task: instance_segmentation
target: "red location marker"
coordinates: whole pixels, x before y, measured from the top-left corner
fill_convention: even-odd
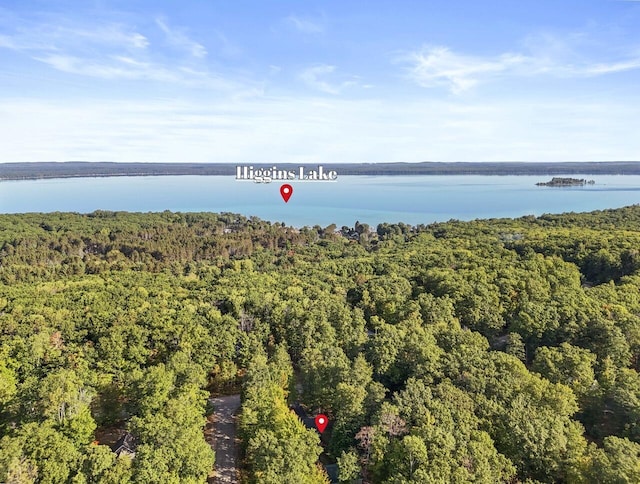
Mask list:
[[[280,188],[280,193],[282,197],[286,204],[288,202],[293,192],[293,188],[291,185],[287,184],[283,184]]]
[[[323,433],[328,423],[328,419],[325,415],[321,414],[320,414],[315,417],[315,424],[317,428],[320,433]]]

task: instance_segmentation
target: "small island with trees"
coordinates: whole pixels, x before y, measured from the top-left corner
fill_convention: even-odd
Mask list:
[[[577,186],[594,185],[596,181],[591,180],[572,178],[558,177],[554,177],[548,182],[542,182],[536,183],[536,186],[560,187]]]

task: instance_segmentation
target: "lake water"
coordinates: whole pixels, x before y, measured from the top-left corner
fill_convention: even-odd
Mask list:
[[[335,182],[290,182],[295,192],[286,205],[279,194],[280,183],[260,184],[218,176],[174,176],[87,178],[13,181],[0,181],[0,213],[43,212],[61,211],[90,212],[98,209],[126,211],[234,212],[295,226],[314,225],[326,226],[330,224],[353,226],[356,220],[374,226],[382,222],[428,223],[452,219],[469,220],[478,218],[515,217],[532,214],[578,212],[620,207],[640,203],[640,176],[607,176],[571,175],[576,178],[594,179],[597,184],[580,187],[556,188],[535,186],[536,182],[550,180],[549,176],[458,176],[342,176]]]

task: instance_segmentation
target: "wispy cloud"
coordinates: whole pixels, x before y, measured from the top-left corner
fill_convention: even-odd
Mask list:
[[[101,46],[108,46],[112,48],[143,50],[149,46],[149,41],[143,34],[119,24],[111,24],[96,26],[90,29],[67,25],[35,24],[29,24],[18,28],[10,35],[4,34],[0,35],[0,47],[21,51],[61,50],[65,49],[86,50],[90,47]]]
[[[640,68],[640,57],[637,58],[628,60],[628,61],[608,63],[609,64],[595,64],[587,67],[584,71],[585,74],[592,75],[600,75],[621,72],[638,69]],[[631,0],[634,1],[640,1],[640,0]]]
[[[170,27],[165,19],[159,17],[154,20],[158,26],[162,31],[164,33],[169,44],[177,48],[184,50],[194,57],[199,58],[204,58],[207,54],[207,50],[203,45],[189,38],[183,31]]]
[[[227,91],[249,89],[248,85],[243,88],[242,84],[204,70],[199,70],[184,66],[174,66],[170,68],[158,63],[136,59],[131,57],[114,55],[94,60],[70,55],[51,53],[34,59],[46,64],[55,69],[62,72],[107,80],[134,80],[181,84],[188,87],[211,89]]]
[[[144,50],[150,45],[149,41],[143,34],[119,24],[104,25],[91,30],[68,27],[59,27],[54,32],[55,36],[54,40],[60,43],[67,44],[67,42],[87,41],[91,43],[103,45],[109,45],[126,49],[135,49]]]
[[[347,80],[330,82],[330,81],[326,79],[336,72],[336,66],[324,64],[320,64],[305,69],[299,74],[299,78],[310,87],[317,90],[330,94],[339,94],[346,88],[356,84],[355,80]]]
[[[452,92],[457,93],[467,90],[476,85],[481,79],[502,74],[525,62],[526,58],[515,54],[504,54],[495,58],[481,58],[457,54],[445,47],[426,47],[420,51],[409,54],[407,61],[411,64],[410,75],[413,80],[423,87],[432,87],[440,85],[444,85],[450,88]]]
[[[54,22],[48,17],[20,18],[13,16],[11,26],[1,20],[0,48],[10,49],[19,52],[60,72],[106,80],[134,80],[181,84],[185,86],[209,89],[244,92],[255,91],[257,83],[248,79],[243,75],[229,75],[228,78],[212,69],[205,60],[207,52],[203,45],[189,38],[181,29],[172,27],[166,19],[158,18],[142,32],[121,22],[111,22],[104,20],[94,26],[90,20],[84,20],[56,17]],[[221,55],[228,56],[238,55],[239,51],[222,33],[216,33],[220,46]],[[159,32],[164,35],[164,39],[176,52],[169,56],[163,51],[160,40],[153,45],[150,39],[156,39]]]
[[[440,86],[447,87],[453,94],[459,94],[472,88],[478,84],[501,78],[545,75],[566,78],[590,77],[623,72],[640,68],[640,54],[630,53],[626,58],[600,62],[590,60],[586,56],[578,54],[568,43],[556,38],[545,36],[542,43],[536,42],[534,47],[525,52],[508,52],[493,56],[476,56],[458,53],[445,46],[427,46],[400,57],[400,61],[408,65],[408,77],[421,86],[430,88]],[[530,40],[525,44],[534,45]]]
[[[324,22],[314,19],[307,18],[298,16],[292,14],[285,18],[286,23],[294,28],[298,31],[307,34],[316,34],[323,33],[325,30]]]
[[[68,55],[52,54],[45,56],[35,58],[38,60],[49,65],[59,71],[104,79],[109,80],[126,79],[132,80],[139,79],[174,82],[178,80],[177,76],[171,72],[147,62],[142,62],[128,57],[118,56],[114,56],[110,58],[93,61],[83,58],[76,57]]]

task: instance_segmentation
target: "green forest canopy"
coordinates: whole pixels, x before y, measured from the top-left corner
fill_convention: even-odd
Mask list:
[[[640,482],[640,206],[589,213],[443,223],[413,227],[403,224],[380,224],[374,232],[366,226],[295,229],[229,213],[116,213],[112,212],[0,215],[0,481],[55,483],[188,483],[205,482],[214,464],[214,454],[202,435],[209,392],[226,392],[242,386],[242,410],[239,426],[243,449],[244,478],[250,483],[327,482],[321,462],[337,463],[342,483],[361,477],[375,483],[474,482]],[[321,439],[288,409],[293,402],[301,402],[311,415],[322,411],[332,423]],[[115,455],[104,436],[109,429],[128,430],[136,440],[135,457]]]

